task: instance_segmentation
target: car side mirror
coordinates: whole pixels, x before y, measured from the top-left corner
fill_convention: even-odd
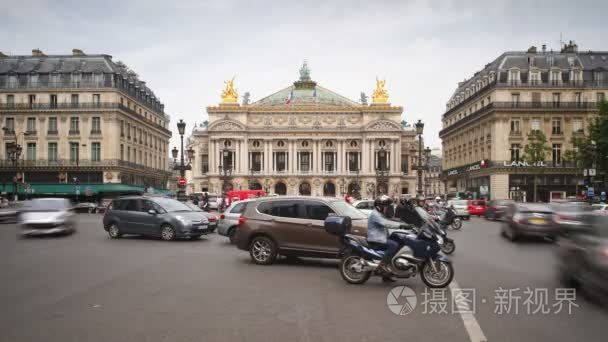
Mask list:
[[[152,215],[156,215],[157,214],[156,210],[152,209],[149,209],[148,212],[148,214]]]

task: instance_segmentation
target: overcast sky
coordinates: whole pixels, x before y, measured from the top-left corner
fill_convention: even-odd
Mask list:
[[[112,55],[115,61],[122,61],[135,71],[162,100],[175,128],[176,120],[183,118],[188,124],[188,129],[206,119],[205,106],[218,104],[225,80],[236,76],[236,85],[240,95],[249,90],[254,101],[289,85],[298,78],[298,71],[304,59],[308,60],[312,78],[321,85],[356,101],[361,91],[371,94],[377,77],[385,78],[391,104],[404,106],[403,118],[411,123],[421,118],[425,123],[425,138],[431,146],[440,146],[438,135],[446,102],[459,83],[507,50],[526,50],[529,46],[547,44],[548,48],[559,49],[560,31],[564,40],[576,40],[581,50],[608,50],[607,30],[608,1],[448,1],[331,1],[231,1],[165,1],[146,0],[136,1],[52,1],[3,1],[0,25],[0,51],[12,54],[30,54],[32,48],[39,48],[47,54],[69,54],[74,47],[91,54],[102,53]]]

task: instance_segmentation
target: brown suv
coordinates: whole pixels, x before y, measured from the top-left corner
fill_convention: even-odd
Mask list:
[[[261,198],[249,203],[243,213],[235,235],[235,243],[239,249],[248,250],[253,261],[258,264],[268,265],[273,263],[277,255],[331,258],[337,258],[340,250],[340,242],[339,237],[326,232],[324,228],[324,221],[329,215],[350,216],[353,224],[351,234],[366,236],[367,232],[367,216],[344,200],[333,198],[311,197],[296,197],[280,196],[282,197]]]

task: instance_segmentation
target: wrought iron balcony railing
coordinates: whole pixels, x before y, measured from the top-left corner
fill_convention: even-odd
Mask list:
[[[38,159],[34,160],[19,160],[17,164],[17,168],[36,167],[118,167],[120,166],[149,171],[150,172],[166,172],[165,168],[155,168],[142,165],[135,163],[117,159],[94,160],[88,159],[81,159],[77,160],[73,159]],[[7,167],[14,168],[13,160],[5,159],[0,161],[0,167]]]
[[[79,102],[77,103],[34,103],[30,104],[26,103],[0,103],[0,110],[7,111],[43,110],[93,110],[98,109],[102,110],[113,109],[119,109],[138,116],[142,116],[140,113],[126,106],[119,103],[107,102]],[[162,125],[150,123],[166,130]]]

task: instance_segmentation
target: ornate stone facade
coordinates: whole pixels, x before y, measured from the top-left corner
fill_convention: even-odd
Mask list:
[[[188,145],[196,151],[192,170],[187,173],[189,192],[204,192],[221,193],[225,184],[227,189],[264,189],[272,194],[341,196],[346,193],[358,193],[363,197],[372,197],[379,193],[394,195],[415,193],[416,185],[415,172],[409,169],[416,151],[415,133],[411,128],[402,128],[401,119],[403,108],[385,103],[361,104],[350,100],[318,85],[310,79],[310,71],[305,64],[300,71],[300,79],[292,85],[256,102],[244,104],[231,104],[225,103],[207,108],[209,123],[196,127],[188,140]],[[226,165],[231,170],[230,177],[221,177],[220,166]]]

